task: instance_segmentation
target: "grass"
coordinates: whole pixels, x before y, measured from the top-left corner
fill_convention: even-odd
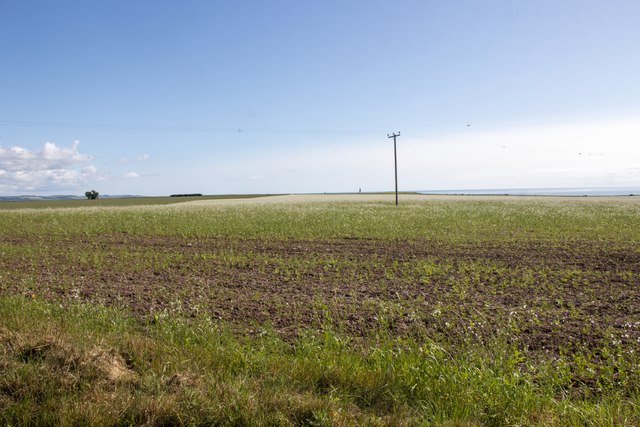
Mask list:
[[[240,337],[204,318],[189,322],[171,317],[143,325],[121,311],[88,305],[72,305],[64,308],[51,303],[7,297],[0,299],[3,316],[0,324],[2,413],[0,420],[4,425],[147,424],[155,425],[196,424],[219,425],[418,425],[634,425],[639,423],[636,391],[617,389],[596,399],[567,381],[559,359],[553,366],[543,364],[531,369],[523,369],[523,355],[513,346],[496,339],[485,346],[454,347],[432,341],[396,338],[375,330],[365,343],[353,347],[348,338],[331,329],[287,344],[267,330],[259,337]],[[570,392],[579,397],[566,398]]]
[[[93,200],[82,199],[74,200],[43,200],[21,201],[0,201],[0,210],[31,209],[79,208],[88,207],[119,207],[134,206],[165,205],[200,200],[215,200],[265,197],[267,195],[240,195],[213,195],[201,196],[169,197],[157,196],[159,197],[136,197],[114,198],[100,198]]]
[[[370,239],[424,239],[461,242],[470,241],[516,241],[536,239],[564,240],[572,239],[640,241],[640,223],[636,220],[640,214],[640,200],[570,199],[564,201],[537,199],[532,200],[510,199],[503,201],[470,201],[462,198],[458,200],[447,200],[427,202],[407,202],[392,210],[388,203],[333,202],[328,203],[217,205],[199,206],[175,204],[169,208],[161,206],[143,206],[101,209],[98,205],[81,209],[14,210],[0,214],[0,227],[21,235],[63,235],[72,236],[120,233],[145,235],[222,236],[238,238],[291,239],[320,239],[343,238]]]
[[[639,273],[640,203],[637,199],[540,199],[468,200],[463,199],[404,202],[399,208],[384,202],[138,206],[1,210],[0,216],[0,423],[6,425],[497,425],[640,425],[640,319],[635,297]],[[563,339],[544,348],[531,346],[542,333]]]

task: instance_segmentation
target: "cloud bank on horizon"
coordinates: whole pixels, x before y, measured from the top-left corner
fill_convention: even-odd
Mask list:
[[[95,165],[87,163],[93,160],[93,156],[80,153],[78,149],[79,141],[74,141],[69,147],[62,147],[52,142],[46,142],[40,149],[32,150],[18,146],[6,148],[0,145],[0,193],[13,194],[28,192],[40,193],[45,192],[67,191],[71,189],[77,190],[83,185],[87,185],[101,179],[101,175]]]
[[[94,155],[81,153],[79,149],[80,141],[75,141],[67,147],[48,141],[40,148],[32,150],[19,146],[13,146],[6,148],[0,145],[0,194],[13,195],[66,193],[81,194],[89,187],[95,187],[106,181],[124,179],[130,180],[140,178],[140,174],[135,171],[121,172],[117,175],[99,170],[97,166],[91,162],[96,160]],[[132,159],[126,158],[121,159],[120,163],[125,164],[145,162],[150,160],[150,155],[145,153]]]
[[[400,188],[406,190],[437,190],[515,188],[615,187],[640,186],[640,117],[576,121],[523,126],[514,126],[504,129],[483,130],[470,127],[461,132],[417,136],[403,132],[398,140],[398,170]],[[302,149],[263,153],[258,160],[248,161],[240,156],[215,166],[222,168],[219,178],[230,176],[238,182],[245,180],[256,192],[273,192],[279,188],[286,188],[288,192],[375,191],[387,191],[393,188],[393,151],[391,143],[383,136],[327,146],[323,145]],[[248,169],[252,175],[241,174]]]

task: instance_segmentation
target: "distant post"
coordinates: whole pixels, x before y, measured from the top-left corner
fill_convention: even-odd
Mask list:
[[[394,156],[395,178],[395,203],[397,207],[398,205],[398,188],[397,167],[397,157],[396,142],[396,138],[400,136],[400,132],[396,133],[398,134],[394,133],[390,135],[388,133],[388,138],[393,138],[394,146]]]

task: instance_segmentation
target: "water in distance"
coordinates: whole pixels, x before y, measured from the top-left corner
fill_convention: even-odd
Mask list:
[[[495,189],[469,189],[447,190],[424,190],[418,192],[424,194],[447,194],[452,195],[456,194],[467,195],[525,195],[532,196],[536,195],[543,196],[617,196],[640,195],[640,186],[624,186],[622,187],[581,187],[559,188],[529,188]]]

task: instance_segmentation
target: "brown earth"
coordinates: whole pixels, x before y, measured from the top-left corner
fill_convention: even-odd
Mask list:
[[[198,239],[112,235],[77,239],[4,238],[0,272],[0,292],[61,301],[88,301],[127,308],[143,319],[152,320],[166,315],[207,316],[233,325],[245,333],[260,334],[268,327],[285,337],[292,337],[304,330],[330,326],[356,337],[384,331],[396,334],[440,336],[452,340],[483,340],[500,335],[535,352],[556,352],[565,347],[615,345],[630,349],[640,348],[640,249],[634,243],[578,241],[530,241],[515,243],[447,243],[427,241],[385,241],[354,239],[323,241],[273,241],[218,238]]]

